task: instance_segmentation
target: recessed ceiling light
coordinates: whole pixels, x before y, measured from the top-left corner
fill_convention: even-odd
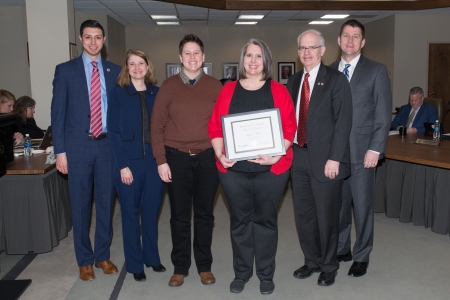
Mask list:
[[[264,18],[264,15],[240,15],[238,19],[255,19],[259,20]]]
[[[233,24],[238,25],[254,25],[258,23],[256,22],[236,22]]]
[[[159,25],[179,25],[179,22],[156,22],[158,26]]]
[[[335,22],[333,21],[313,21],[307,24],[323,25],[325,25]]]
[[[348,17],[350,15],[346,14],[348,15],[336,15],[338,14],[332,15],[334,14],[327,14],[329,15],[325,15],[320,18],[323,19],[343,19]]]
[[[177,19],[177,16],[173,15],[151,15],[152,19]]]

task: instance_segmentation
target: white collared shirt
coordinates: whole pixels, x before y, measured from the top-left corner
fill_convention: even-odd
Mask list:
[[[308,81],[310,89],[310,97],[311,97],[318,73],[321,63],[320,63],[310,71]],[[303,83],[305,74],[308,72],[305,69],[303,71],[303,75],[301,80],[300,87],[297,100],[296,110],[296,114],[297,126],[298,126],[299,115],[300,101]],[[297,142],[297,132],[294,140],[296,144]]]
[[[349,62],[346,62],[341,56],[341,58],[338,69],[341,73],[345,69],[345,65],[350,63],[350,67],[348,68],[349,74],[349,82],[350,82],[356,66],[360,58],[361,54],[359,54],[359,55]]]

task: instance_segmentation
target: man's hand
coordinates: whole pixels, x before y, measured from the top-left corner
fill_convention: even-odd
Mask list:
[[[411,128],[407,128],[407,133],[417,133],[417,129],[412,127]]]
[[[121,180],[123,183],[127,185],[131,185],[133,181],[133,176],[131,170],[130,171],[129,167],[126,167],[120,170]]]
[[[63,174],[68,174],[68,167],[66,154],[58,154],[56,157],[56,166],[57,170]]]
[[[158,173],[162,181],[168,183],[168,182],[172,182],[171,177],[171,173],[170,168],[167,163],[165,163],[158,166]]]
[[[368,150],[365,155],[364,160],[364,168],[374,168],[377,166],[379,157],[379,154],[374,152],[370,150]]]
[[[324,172],[325,176],[331,179],[337,178],[335,177],[338,176],[339,172],[339,168],[340,162],[335,161],[331,160],[328,160],[325,166],[325,168]]]

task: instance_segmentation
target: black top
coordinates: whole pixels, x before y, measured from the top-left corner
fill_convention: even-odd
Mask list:
[[[229,108],[229,114],[241,113],[246,112],[250,112],[274,108],[274,103],[271,88],[270,79],[265,81],[265,83],[259,90],[245,90],[238,81]],[[243,160],[244,161],[239,161],[232,167],[228,169],[232,171],[249,172],[262,172],[270,170],[271,166],[265,166]]]
[[[12,124],[13,124],[13,132],[19,132],[25,137],[28,133],[30,137],[32,139],[39,139],[44,137],[44,132],[37,126],[35,121],[34,118],[30,118],[25,121],[23,121],[18,115],[15,120]]]
[[[146,102],[146,91],[138,91],[140,98],[142,115],[143,127],[143,131],[144,143],[148,144],[152,143],[150,141],[150,119],[148,109]]]

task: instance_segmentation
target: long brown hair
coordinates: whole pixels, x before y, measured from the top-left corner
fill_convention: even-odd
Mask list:
[[[27,108],[32,107],[36,105],[36,101],[30,97],[28,96],[23,96],[19,98],[18,98],[14,106],[13,113],[17,115],[23,120],[25,121],[27,118]]]
[[[156,79],[154,67],[146,53],[141,50],[135,49],[131,49],[127,51],[124,63],[123,65],[117,81],[117,84],[122,87],[126,87],[130,86],[131,81],[127,65],[129,60],[130,56],[134,55],[144,59],[144,60],[148,66],[148,70],[144,78],[145,84],[148,85],[154,85],[157,83],[157,79]]]

